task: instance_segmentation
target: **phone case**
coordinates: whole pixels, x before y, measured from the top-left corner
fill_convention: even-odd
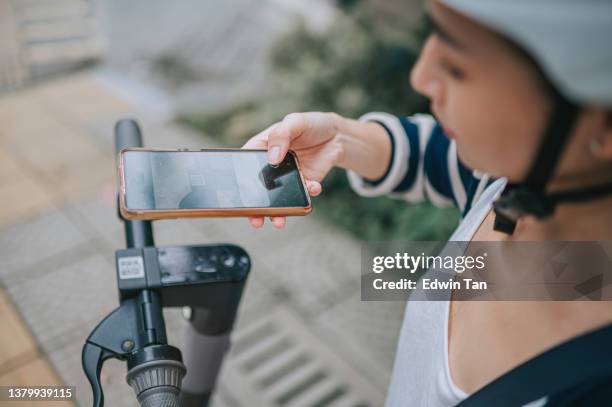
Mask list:
[[[128,148],[120,151],[119,156],[118,172],[119,178],[119,205],[121,216],[126,219],[133,220],[147,220],[189,218],[214,217],[238,217],[261,216],[304,216],[311,212],[312,208],[311,200],[303,176],[297,156],[293,151],[289,150],[287,154],[292,154],[295,161],[308,204],[306,207],[244,208],[198,209],[144,210],[132,210],[126,207],[126,192],[123,161],[123,152],[132,151],[171,152],[187,152],[220,151],[232,152],[239,151],[263,151],[259,149],[215,148],[197,150],[181,149]]]

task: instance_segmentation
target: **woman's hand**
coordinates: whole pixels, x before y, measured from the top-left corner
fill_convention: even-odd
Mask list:
[[[293,113],[288,115],[280,122],[274,124],[250,139],[242,148],[263,149],[268,149],[268,160],[270,164],[278,164],[283,160],[289,148],[297,154],[310,196],[318,196],[322,190],[320,183],[333,167],[337,165],[342,158],[343,150],[338,131],[340,116],[334,113],[308,112],[310,113]],[[286,217],[272,217],[271,220],[274,227],[283,228],[286,222]],[[256,228],[262,227],[264,223],[264,217],[249,217],[251,225]]]

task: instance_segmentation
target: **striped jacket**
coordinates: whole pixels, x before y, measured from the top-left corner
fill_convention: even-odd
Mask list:
[[[357,194],[367,197],[386,195],[411,202],[420,202],[426,200],[439,207],[454,205],[458,207],[464,216],[481,195],[483,190],[495,180],[480,171],[469,169],[458,159],[455,142],[447,138],[432,116],[421,114],[408,117],[397,117],[386,113],[372,112],[361,117],[359,121],[373,121],[382,125],[390,136],[392,148],[391,161],[383,177],[375,181],[368,181],[352,171],[347,172],[350,185]]]

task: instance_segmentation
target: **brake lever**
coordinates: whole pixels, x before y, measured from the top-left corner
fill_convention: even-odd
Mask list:
[[[82,351],[82,366],[92,388],[94,401],[93,407],[102,407],[104,402],[103,390],[100,380],[100,373],[104,362],[110,358],[124,360],[133,352],[141,348],[144,344],[138,332],[138,297],[124,300],[121,305],[102,320],[91,333],[87,339]]]
[[[82,355],[82,362],[85,373],[91,385],[93,394],[93,407],[102,407],[104,402],[104,397],[100,379],[100,374],[102,366],[105,360],[115,356],[113,353],[93,344],[86,342],[83,348]]]

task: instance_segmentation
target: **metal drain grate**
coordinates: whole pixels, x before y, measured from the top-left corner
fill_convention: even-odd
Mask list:
[[[383,394],[335,353],[289,311],[280,309],[241,328],[234,333],[232,349],[226,363],[219,385],[221,391],[231,393],[231,397],[245,406],[312,407],[363,407],[382,405]]]

